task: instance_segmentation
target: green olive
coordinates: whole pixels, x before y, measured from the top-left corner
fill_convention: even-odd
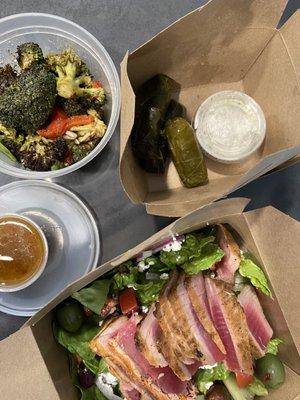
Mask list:
[[[83,322],[84,318],[84,314],[81,306],[76,302],[66,302],[56,310],[56,317],[59,324],[62,328],[69,332],[73,333],[79,330]]]
[[[256,374],[258,378],[262,381],[267,388],[275,388],[283,383],[285,379],[285,372],[283,364],[278,357],[272,354],[268,354],[261,358],[256,361]]]

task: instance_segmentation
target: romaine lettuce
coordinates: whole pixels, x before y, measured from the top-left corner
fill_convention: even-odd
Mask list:
[[[253,261],[248,258],[246,258],[243,256],[240,264],[239,271],[240,275],[249,279],[253,286],[254,286],[263,292],[266,296],[271,296],[271,292],[268,285],[267,279],[264,273],[260,267],[256,265]]]

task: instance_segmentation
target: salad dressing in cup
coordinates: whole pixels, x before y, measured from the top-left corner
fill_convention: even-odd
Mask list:
[[[48,245],[44,234],[38,225],[26,217],[15,214],[0,216],[0,291],[10,292],[20,290],[32,284],[42,273],[46,264],[48,256]]]

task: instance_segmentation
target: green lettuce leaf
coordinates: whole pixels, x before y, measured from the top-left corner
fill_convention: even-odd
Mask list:
[[[189,275],[197,274],[202,271],[206,270],[210,268],[217,262],[221,260],[225,254],[218,245],[211,243],[207,243],[203,248],[200,255],[193,257],[187,262],[182,265],[183,270]]]
[[[132,288],[136,289],[136,293],[141,304],[142,305],[147,306],[157,301],[158,299],[159,294],[163,286],[165,285],[166,281],[164,280],[161,280],[157,281],[149,281],[148,283],[142,284],[134,284]]]
[[[282,340],[278,338],[275,338],[270,340],[267,346],[267,350],[266,353],[271,353],[269,354],[277,355],[279,350],[279,348],[278,350],[279,345],[283,343],[283,340]]]
[[[218,363],[216,367],[209,369],[204,369],[200,368],[197,372],[195,376],[195,383],[198,389],[201,393],[206,394],[208,390],[207,385],[208,384],[217,380],[224,380],[228,378],[230,374],[230,373],[225,367],[223,363]]]
[[[271,292],[268,285],[267,279],[264,273],[260,267],[256,265],[253,261],[247,258],[243,257],[240,264],[239,271],[240,275],[249,279],[253,286],[254,286],[260,290],[266,295],[271,297]]]
[[[155,273],[160,273],[167,272],[173,269],[174,267],[175,266],[171,267],[170,266],[165,264],[162,262],[161,261],[158,256],[154,255],[152,255],[144,259],[145,264],[151,265],[150,266],[150,267],[147,271]]]
[[[79,302],[84,306],[91,310],[98,315],[100,315],[102,309],[106,301],[110,286],[111,283],[110,280],[96,280],[90,287],[84,288],[79,291],[74,293],[71,297],[75,299]]]
[[[70,333],[66,331],[54,323],[53,328],[53,332],[55,337],[57,341],[71,353],[76,353],[80,356],[87,368],[91,370],[94,374],[98,374],[101,366],[100,362],[101,360],[92,351],[89,346],[89,343],[94,336],[99,332],[99,327],[91,326],[83,324],[78,331],[74,333]]]
[[[81,386],[79,382],[76,365],[72,356],[69,356],[70,368],[71,380],[73,385],[79,390],[80,394],[81,395],[80,400],[105,400],[106,398],[101,392],[96,385],[91,386],[90,388],[86,389]]]
[[[139,272],[137,267],[130,261],[122,265],[125,267],[128,272],[118,272],[113,276],[112,280],[113,290],[116,291],[121,291],[128,287],[129,286],[135,284],[138,278]]]
[[[96,385],[94,385],[87,389],[85,389],[80,386],[80,388],[77,386],[81,392],[81,400],[105,400],[106,398],[98,388]]]
[[[186,273],[191,275],[210,268],[215,262],[220,261],[224,254],[224,253],[215,242],[215,237],[210,235],[205,237],[195,234],[187,234],[184,241],[181,246],[181,249],[177,251],[160,251],[160,261],[170,268],[174,268],[176,266],[183,268]]]
[[[264,384],[259,379],[255,378],[254,377],[254,381],[250,384],[249,384],[247,388],[255,395],[258,396],[266,396],[268,395],[268,391]]]
[[[3,145],[4,144],[0,142],[0,152],[1,152],[7,156],[10,160],[16,162],[17,160],[16,158],[7,147]]]

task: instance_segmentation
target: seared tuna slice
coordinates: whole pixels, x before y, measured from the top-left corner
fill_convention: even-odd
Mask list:
[[[158,348],[158,344],[161,337],[162,332],[157,320],[154,315],[155,307],[154,303],[150,308],[145,318],[143,319],[138,328],[136,340],[137,340],[138,347],[150,364],[156,367],[166,367],[168,364],[164,357],[160,352]]]
[[[217,278],[229,283],[234,283],[234,274],[239,267],[241,259],[240,251],[239,247],[233,238],[231,234],[221,223],[218,227],[217,239],[220,247],[225,253],[223,257],[219,262],[215,264]]]
[[[252,356],[250,348],[250,344],[246,319],[243,311],[234,293],[226,288],[226,283],[205,276],[205,284],[211,313],[214,324],[224,345],[226,352],[226,360],[225,362],[229,370],[246,374],[251,375],[253,374],[253,369]]]
[[[250,285],[246,285],[238,296],[238,300],[242,307],[246,316],[249,334],[252,353],[255,358],[259,358],[265,356],[266,348],[269,342],[273,335],[273,331],[266,318],[254,288]]]
[[[160,368],[156,368],[150,365],[138,348],[135,341],[135,337],[140,318],[134,315],[130,319],[126,319],[124,324],[124,317],[120,317],[121,323],[116,320],[92,340],[91,347],[98,354],[104,357],[110,366],[114,365],[118,367],[125,376],[117,373],[112,366],[112,371],[121,381],[126,381],[125,377],[127,376],[129,382],[133,382],[136,386],[133,386],[145,397],[164,400],[177,400],[180,395],[186,395],[189,390],[188,384],[179,380],[178,378],[169,367]],[[105,330],[109,330],[108,334]]]
[[[220,361],[224,360],[225,357],[203,326],[196,313],[190,300],[185,284],[186,274],[181,273],[176,286],[171,292],[169,297],[175,316],[176,314],[177,321],[184,333],[185,339],[194,352],[195,356],[199,360],[206,364],[212,365]]]
[[[202,274],[198,274],[191,277],[186,277],[186,285],[190,300],[197,315],[204,328],[218,347],[220,351],[224,354],[226,353],[224,346],[217,331],[214,326],[212,320],[205,288],[204,278]]]
[[[187,364],[193,365],[196,360],[188,357],[193,354],[186,341],[180,325],[177,320],[173,312],[168,296],[171,290],[176,284],[178,277],[177,271],[174,271],[171,275],[169,282],[165,286],[156,305],[155,317],[156,316],[162,331],[159,347],[170,367],[181,380],[190,380],[192,376]]]

